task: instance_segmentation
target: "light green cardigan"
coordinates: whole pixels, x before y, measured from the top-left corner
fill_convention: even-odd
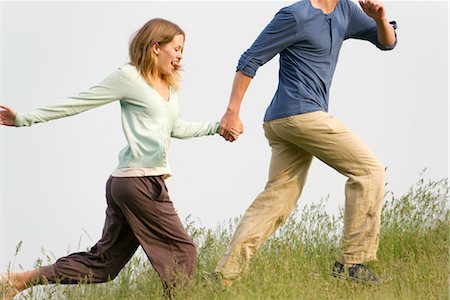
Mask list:
[[[169,169],[167,154],[170,137],[182,139],[216,134],[219,127],[219,122],[187,122],[180,119],[178,95],[175,90],[171,89],[169,101],[164,100],[143,78],[134,66],[124,65],[112,73],[99,84],[82,93],[75,97],[70,97],[61,103],[32,111],[27,113],[16,113],[16,126],[30,126],[36,123],[44,122],[59,118],[75,115],[84,111],[118,100],[120,100],[123,130],[128,143],[126,147],[120,151],[118,169],[126,168],[151,169]]]

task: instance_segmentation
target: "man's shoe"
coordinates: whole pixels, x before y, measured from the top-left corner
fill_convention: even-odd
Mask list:
[[[349,277],[353,280],[364,283],[375,283],[379,282],[379,280],[377,276],[370,269],[366,264],[355,264],[350,267],[349,268],[348,273],[349,271]]]
[[[336,261],[333,267],[332,272],[332,276],[339,278],[352,280],[356,282],[363,283],[379,283],[380,281],[378,277],[374,274],[366,264],[354,264],[347,268],[341,263]]]
[[[337,261],[336,261],[332,269],[332,276],[336,277],[337,278],[341,278],[343,279],[347,277],[346,273],[345,272],[345,268],[343,264]]]

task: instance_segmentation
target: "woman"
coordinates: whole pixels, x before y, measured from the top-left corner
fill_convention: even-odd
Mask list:
[[[62,103],[26,113],[17,113],[7,106],[0,106],[0,125],[13,126],[27,126],[77,114],[90,109],[118,100],[120,100],[123,128],[128,144],[119,154],[119,164],[106,183],[107,211],[102,237],[89,252],[74,253],[57,260],[54,264],[27,272],[4,274],[0,278],[2,288],[7,299],[30,286],[44,282],[70,284],[85,281],[99,283],[115,278],[140,245],[143,249],[162,281],[165,288],[173,288],[180,279],[190,279],[194,273],[196,254],[195,245],[183,226],[170,200],[164,180],[171,174],[167,158],[167,154],[170,137],[185,138],[213,135],[218,131],[219,122],[194,123],[182,121],[179,116],[178,96],[177,92],[180,66],[183,53],[185,35],[182,29],[171,22],[161,19],[152,19],[134,34],[129,46],[130,63],[120,67],[99,84],[75,97],[71,97]]]

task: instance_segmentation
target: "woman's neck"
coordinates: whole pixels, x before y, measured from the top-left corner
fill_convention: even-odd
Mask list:
[[[163,78],[156,78],[153,77],[149,78],[149,83],[153,88],[154,90],[158,92],[158,93],[164,100],[168,101],[170,97],[170,90],[168,82]]]

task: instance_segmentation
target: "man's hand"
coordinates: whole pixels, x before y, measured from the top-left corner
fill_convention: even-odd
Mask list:
[[[15,126],[16,111],[11,108],[4,106],[0,105],[0,125],[11,126]]]
[[[238,115],[227,111],[222,118],[219,132],[222,137],[226,140],[232,142],[236,140],[239,136],[239,135],[243,133],[243,125]]]
[[[383,45],[388,46],[394,45],[396,41],[396,36],[393,27],[389,22],[386,15],[386,10],[383,4],[377,0],[359,0],[359,3],[365,13],[375,21],[377,26],[377,38],[379,42]]]
[[[359,0],[359,3],[365,13],[370,17],[376,21],[381,21],[387,18],[386,17],[384,6],[380,1],[376,0]]]

